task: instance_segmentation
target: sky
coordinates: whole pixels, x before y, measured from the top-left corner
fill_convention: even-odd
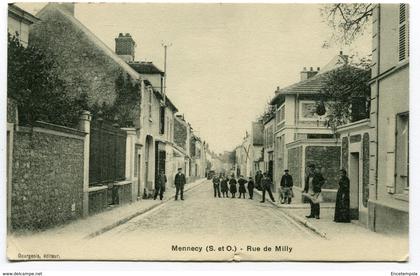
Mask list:
[[[241,143],[246,130],[250,130],[251,124],[263,111],[266,104],[273,96],[277,86],[281,88],[299,81],[299,74],[303,67],[322,67],[342,50],[347,54],[355,54],[365,56],[371,53],[370,27],[363,36],[348,47],[337,45],[331,38],[332,30],[326,24],[320,14],[320,5],[310,4],[147,4],[98,3],[94,4],[80,3],[76,5],[75,16],[112,49],[115,49],[115,38],[120,33],[130,33],[136,42],[135,60],[151,61],[163,70],[163,42],[172,45],[168,48],[167,69],[167,95],[191,124],[195,132],[210,145],[210,149],[218,153],[228,150],[232,150]],[[41,8],[43,4],[37,3],[22,3],[18,5],[29,11],[35,12]],[[329,42],[330,47],[322,48],[325,41]]]

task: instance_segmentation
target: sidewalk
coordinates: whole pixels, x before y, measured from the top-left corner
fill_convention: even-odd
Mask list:
[[[40,238],[44,237],[50,240],[57,238],[61,240],[65,234],[66,239],[79,240],[94,237],[112,229],[130,220],[135,217],[153,209],[161,205],[170,200],[173,200],[175,195],[175,189],[172,187],[168,187],[166,192],[162,201],[153,199],[141,200],[135,202],[110,209],[94,215],[71,222],[67,224],[55,227],[44,231],[36,232],[29,232],[9,235],[11,239],[15,238],[20,240],[25,239]],[[200,179],[188,184],[186,183],[184,193],[192,189],[203,183],[207,179]]]
[[[399,236],[387,235],[371,231],[357,221],[353,221],[350,223],[338,223],[334,222],[335,203],[321,203],[320,219],[309,219],[304,217],[310,213],[310,208],[309,204],[299,203],[293,203],[289,205],[285,204],[280,204],[275,196],[276,203],[271,202],[271,200],[266,198],[267,203],[277,206],[279,210],[287,215],[295,221],[303,225],[322,237],[328,240],[342,241],[344,239],[352,240],[350,239],[361,240],[367,239],[376,240],[381,240],[386,241],[391,240],[394,242],[397,240],[407,240],[408,236]],[[257,194],[262,195],[262,192],[257,190]]]

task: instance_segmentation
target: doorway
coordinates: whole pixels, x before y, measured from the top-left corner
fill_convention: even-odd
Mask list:
[[[349,168],[350,190],[350,216],[352,220],[358,220],[359,218],[359,192],[360,174],[359,163],[360,165],[359,158],[359,154],[358,152],[356,153],[351,153],[350,156]]]

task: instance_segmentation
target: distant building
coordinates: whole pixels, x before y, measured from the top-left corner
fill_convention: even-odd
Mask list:
[[[254,176],[258,170],[265,170],[266,166],[265,167],[263,156],[264,150],[263,143],[264,145],[264,140],[263,136],[264,128],[262,121],[258,121],[256,122],[252,122],[251,127],[251,133],[246,132],[242,142],[235,150],[235,157],[237,169],[237,174],[242,175],[246,177]]]
[[[264,153],[263,151],[264,167],[263,172],[266,172],[271,179],[274,180],[275,173],[277,172],[277,168],[274,163],[274,141],[275,127],[276,121],[274,115],[271,115],[263,120],[263,131],[264,129],[263,138],[263,143]],[[275,181],[272,181],[272,185],[271,189],[275,188]]]
[[[185,121],[185,119],[183,115],[179,114],[175,116],[174,121],[174,163],[177,168],[182,168],[188,180],[190,176],[190,170],[191,172],[190,165],[191,162],[190,151],[191,126]]]

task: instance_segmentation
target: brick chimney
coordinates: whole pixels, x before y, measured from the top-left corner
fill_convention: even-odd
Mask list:
[[[314,67],[310,67],[309,71],[305,66],[301,72],[300,71],[301,81],[302,81],[310,78],[314,76],[319,72],[320,68],[318,67],[316,71],[312,68]]]
[[[135,53],[135,46],[136,46],[135,42],[129,33],[123,34],[121,32],[117,38],[115,38],[115,50],[116,54],[120,56],[121,58],[127,62],[131,62],[134,61]]]

